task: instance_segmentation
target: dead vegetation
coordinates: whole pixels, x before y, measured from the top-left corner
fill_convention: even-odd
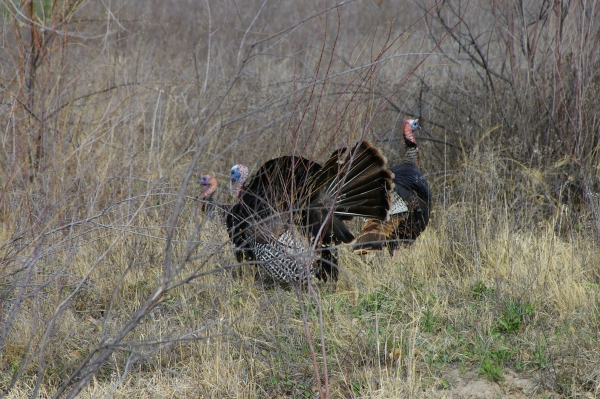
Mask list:
[[[554,2],[417,1],[406,5],[385,1],[313,2],[297,1],[159,1],[99,3],[67,0],[61,1],[2,2],[1,100],[0,207],[0,388],[6,397],[319,397],[376,397],[599,397],[600,389],[599,303],[600,259],[599,182],[600,12],[596,1]],[[342,274],[337,287],[315,284],[315,297],[279,287],[266,289],[255,282],[253,268],[237,265],[223,227],[199,211],[197,178],[204,173],[215,174],[225,188],[228,169],[238,161],[252,167],[278,155],[297,154],[322,161],[333,149],[365,137],[379,145],[392,164],[402,158],[401,121],[408,116],[421,118],[421,165],[435,197],[430,225],[413,246],[402,250],[394,264],[386,253],[362,259],[341,248]]]

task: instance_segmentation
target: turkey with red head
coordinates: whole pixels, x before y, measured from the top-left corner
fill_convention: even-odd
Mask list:
[[[254,260],[254,255],[246,240],[243,232],[247,226],[242,220],[237,219],[235,215],[231,212],[232,206],[215,202],[213,196],[217,189],[218,183],[215,177],[211,175],[201,175],[200,182],[203,190],[200,197],[202,201],[202,211],[212,217],[215,212],[218,213],[219,218],[226,226],[228,234],[234,245],[236,258],[239,263],[247,262],[251,264]]]
[[[355,253],[364,254],[368,252],[382,250],[385,244],[393,256],[400,243],[410,244],[415,241],[424,230],[428,224],[431,205],[431,195],[428,183],[420,172],[418,165],[418,146],[414,133],[419,128],[418,119],[405,120],[403,127],[403,134],[406,150],[403,162],[396,166],[391,167],[390,171],[394,173],[394,180],[395,187],[392,193],[392,203],[389,214],[389,218],[383,222],[377,219],[370,219],[366,221],[354,247]]]
[[[218,186],[218,183],[215,177],[211,175],[202,175],[200,179],[200,184],[202,187],[202,193],[200,199],[202,203],[201,210],[206,213],[211,214],[216,206],[219,206],[215,202],[213,198]]]

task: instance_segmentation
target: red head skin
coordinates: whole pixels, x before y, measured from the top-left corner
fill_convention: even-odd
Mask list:
[[[416,139],[414,135],[416,129],[420,127],[418,123],[418,119],[409,119],[404,122],[403,127],[403,133],[406,149],[404,160],[405,163],[410,163],[414,164],[418,166],[418,148]]]
[[[411,145],[416,146],[417,144],[414,134],[415,130],[414,126],[416,123],[418,127],[418,119],[409,119],[404,122],[403,127],[403,135],[406,143],[409,147]]]
[[[218,184],[218,183],[215,177],[211,175],[202,175],[200,179],[200,183],[202,186],[203,191],[201,196],[202,200],[208,197],[216,191]]]

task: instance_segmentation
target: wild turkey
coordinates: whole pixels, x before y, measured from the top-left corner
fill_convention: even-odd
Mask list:
[[[405,121],[403,125],[403,134],[406,150],[403,162],[399,165],[389,168],[394,174],[395,189],[392,193],[392,203],[389,215],[389,219],[384,222],[376,219],[370,219],[366,221],[354,247],[356,253],[364,254],[370,251],[382,250],[384,243],[393,256],[400,243],[413,243],[428,225],[431,202],[431,196],[428,184],[418,168],[418,147],[414,133],[419,128],[418,119]]]
[[[248,179],[248,169],[243,165],[235,165],[230,172],[231,190],[235,192],[238,203],[231,210],[232,215],[247,223],[244,235],[253,250],[257,261],[276,281],[293,283],[306,279],[308,273],[314,272],[313,259],[318,256],[316,276],[325,280],[329,277],[333,280],[337,280],[337,250],[331,246],[353,241],[354,237],[344,222],[358,216],[381,220],[386,219],[390,205],[389,191],[393,186],[392,173],[385,168],[386,158],[367,141],[362,141],[352,149],[345,147],[336,150],[323,166],[304,158],[295,156],[284,156],[266,162],[252,178]],[[312,253],[315,245],[316,253]]]
[[[230,238],[235,247],[235,254],[236,258],[239,263],[246,262],[254,262],[254,255],[252,250],[249,246],[244,234],[247,224],[243,221],[238,219],[232,212],[232,206],[215,202],[213,196],[217,189],[218,183],[215,177],[211,175],[201,175],[200,182],[203,190],[201,195],[202,205],[201,209],[211,217],[217,212],[220,220],[225,223]]]
[[[212,215],[214,209],[217,205],[214,201],[213,196],[217,189],[218,183],[215,177],[211,175],[202,175],[200,179],[200,183],[202,187],[202,193],[199,199],[202,201],[201,210],[206,213]]]

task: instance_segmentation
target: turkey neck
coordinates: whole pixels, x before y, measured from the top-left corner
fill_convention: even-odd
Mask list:
[[[203,192],[202,199],[203,202],[201,206],[201,210],[204,212],[211,209],[213,204],[214,204],[213,198],[214,190],[210,191]]]
[[[418,147],[415,143],[405,140],[406,151],[404,159],[404,163],[414,164],[414,165],[418,166],[419,157],[418,156]]]

